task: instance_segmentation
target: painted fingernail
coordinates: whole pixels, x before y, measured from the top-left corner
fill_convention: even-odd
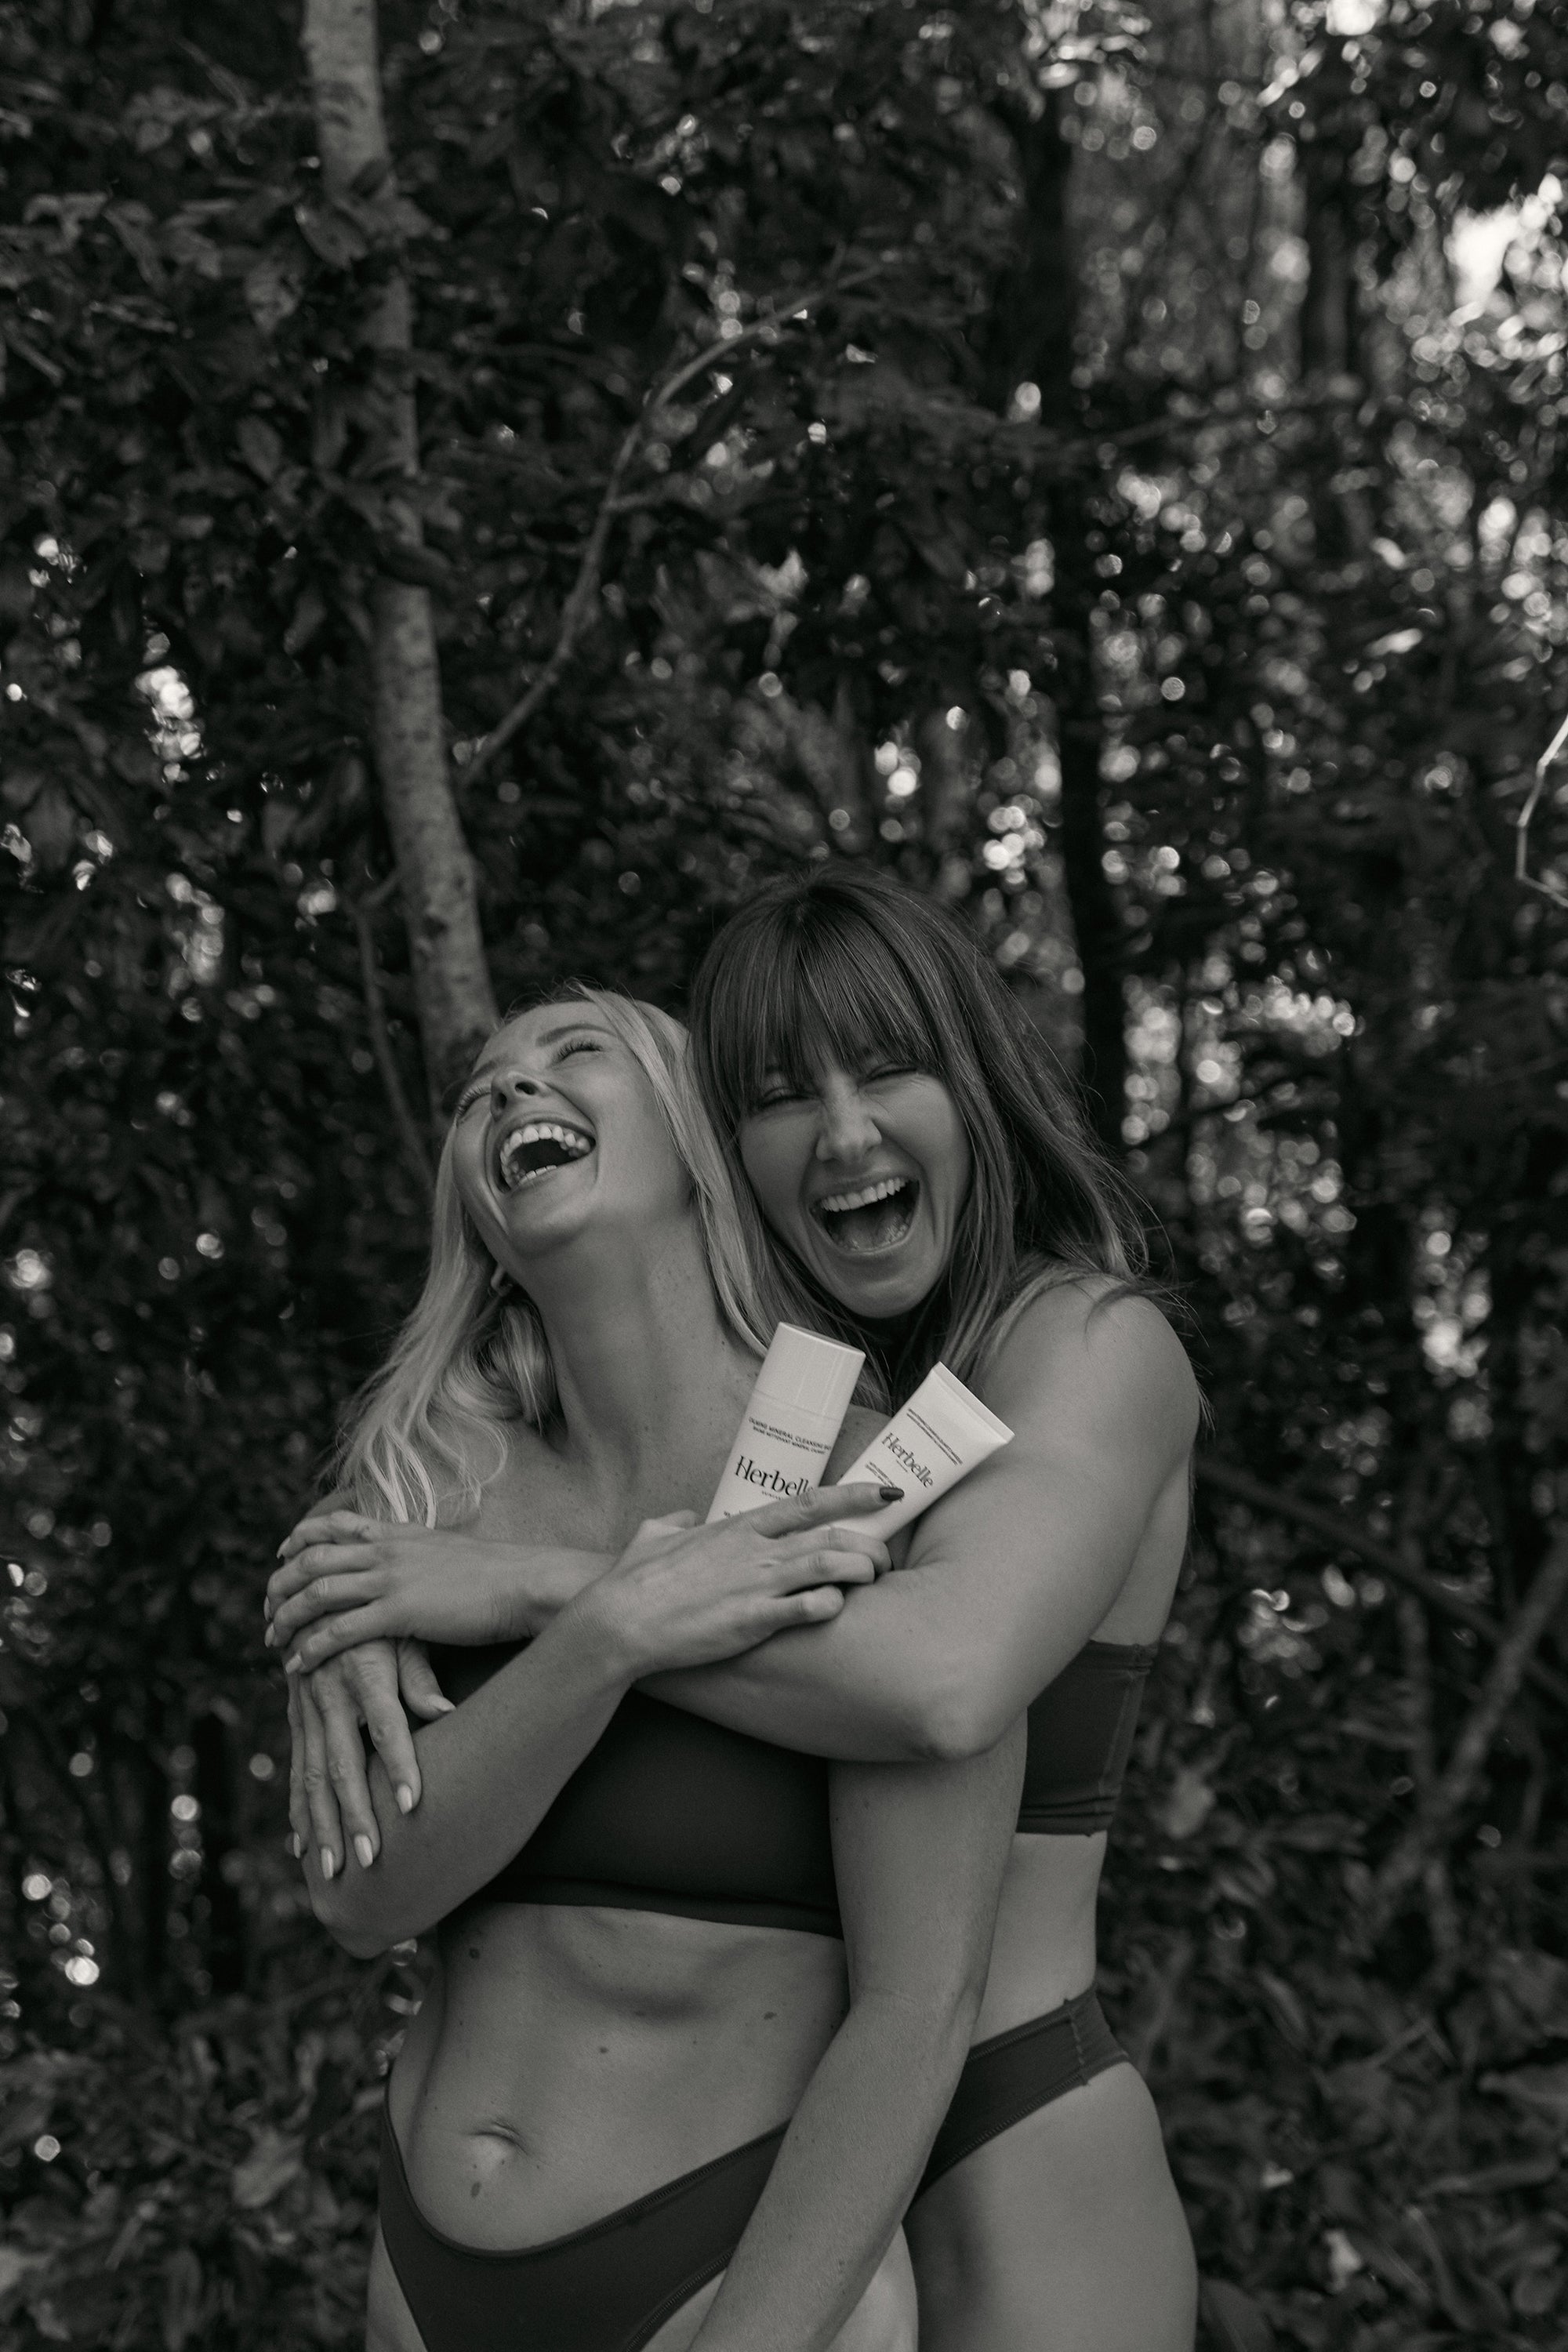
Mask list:
[[[300,1671],[302,1663],[300,1655],[296,1654],[285,1661],[283,1669],[286,1674],[293,1675]]]
[[[276,1635],[275,1629],[269,1623],[265,1628],[263,1637],[264,1646],[276,1646]]]
[[[374,1860],[374,1850],[368,1835],[362,1833],[354,1838],[354,1850],[363,1869],[369,1870]]]
[[[322,1848],[320,1854],[321,1873],[324,1878],[330,1882],[334,1876],[336,1865],[334,1856],[330,1849]]]
[[[263,1608],[264,1618],[268,1622],[272,1619],[273,1612],[273,1607],[269,1595],[264,1596]]]
[[[303,1839],[297,1833],[291,1833],[288,1843],[293,1857],[297,1862],[302,1858],[304,1848]]]
[[[881,1499],[887,1503],[892,1503],[902,1499],[905,1490],[900,1486],[883,1484],[879,1490]]]
[[[456,1704],[444,1696],[431,1699],[430,1703],[438,1715],[456,1711]]]
[[[406,1815],[414,1809],[415,1800],[412,1789],[406,1784],[399,1784],[396,1790],[396,1802],[401,1812]]]

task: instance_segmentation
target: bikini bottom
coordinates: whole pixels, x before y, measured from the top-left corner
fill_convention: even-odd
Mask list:
[[[416,2206],[391,2121],[383,2111],[378,2212],[384,2244],[427,2352],[638,2352],[674,2312],[726,2267],[763,2191],[784,2133],[783,2126],[673,2180],[591,2225],[542,2245],[507,2253],[467,2247],[432,2227]]]
[[[1102,2014],[1093,1988],[1050,2011],[973,2047],[916,2192],[917,2199],[969,2153],[1070,2089],[1086,2084],[1100,2073],[1127,2059]]]

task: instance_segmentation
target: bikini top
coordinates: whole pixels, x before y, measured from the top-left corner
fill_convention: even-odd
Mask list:
[[[612,1906],[837,1936],[841,1931],[829,1831],[827,1760],[773,1746],[632,1691],[519,1853],[469,1902]],[[1110,1826],[1155,1647],[1090,1641],[1029,1708],[1027,1755],[1018,1826],[1026,1833],[1089,1833]],[[517,1653],[518,1644],[432,1652],[442,1689],[460,1703]]]

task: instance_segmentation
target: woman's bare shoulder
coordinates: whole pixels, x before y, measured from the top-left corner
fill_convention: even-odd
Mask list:
[[[1090,1411],[1102,1404],[1116,1406],[1121,1413],[1146,1414],[1152,1410],[1189,1425],[1187,1444],[1195,1436],[1202,1405],[1199,1389],[1186,1347],[1157,1299],[1122,1286],[1113,1276],[1065,1274],[1041,1286],[1013,1317],[986,1368],[982,1389],[987,1402],[1006,1419],[1009,1406],[1048,1396],[1054,1404],[1070,1391]]]

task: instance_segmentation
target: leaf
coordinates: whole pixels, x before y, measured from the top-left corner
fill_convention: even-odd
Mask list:
[[[235,2203],[245,2210],[259,2210],[273,2201],[302,2171],[300,2137],[267,2126],[257,2136],[249,2154],[236,2167],[231,2177],[231,2191]]]
[[[314,583],[310,583],[302,590],[283,638],[284,650],[291,655],[299,653],[316,634],[326,616],[327,605],[321,590]]]
[[[271,484],[284,462],[284,448],[280,437],[274,427],[259,416],[247,415],[241,419],[237,430],[237,439],[243,457],[249,467],[264,483]]]
[[[300,205],[295,209],[295,218],[303,237],[321,259],[332,268],[344,269],[364,257],[370,249],[369,240],[362,227],[337,205],[310,206]]]
[[[47,2264],[50,2258],[47,2253],[24,2252],[20,2248],[0,2244],[0,2298],[4,2298],[33,2270]]]
[[[27,809],[25,832],[41,868],[47,872],[56,870],[67,860],[76,837],[77,821],[75,807],[68,794],[56,782],[45,782]]]
[[[31,805],[45,782],[44,771],[33,765],[19,763],[6,768],[0,784],[0,802],[12,810],[23,811]]]
[[[1180,1840],[1192,1835],[1205,1822],[1216,1801],[1214,1789],[1204,1774],[1190,1765],[1179,1765],[1158,1818],[1168,1836]]]
[[[1226,2281],[1205,2278],[1200,2282],[1199,2299],[1200,2320],[1215,2352],[1274,2352],[1277,2338],[1271,2324],[1260,2306],[1239,2288]]]
[[[1495,2095],[1510,2098],[1550,2117],[1554,2122],[1568,2128],[1568,2063],[1552,2065],[1524,2066],[1503,2073],[1491,2073],[1480,2076],[1479,2088]]]
[[[9,562],[0,566],[0,621],[21,622],[26,618],[32,608],[35,593],[26,566],[19,562]]]
[[[200,2324],[203,2279],[201,2263],[190,2247],[179,2247],[171,2254],[163,2268],[164,2291],[162,2317],[163,2336],[165,2352],[181,2352]]]
[[[403,583],[439,591],[450,587],[452,576],[450,564],[432,550],[406,541],[386,541],[377,550],[378,567],[385,574]]]
[[[246,303],[255,325],[264,335],[269,335],[298,309],[301,292],[301,279],[298,268],[272,255],[257,263],[247,274],[242,284]]]
[[[1271,2017],[1282,2037],[1297,2050],[1306,2052],[1312,2046],[1312,2032],[1302,2003],[1292,1987],[1268,1968],[1260,1965],[1254,1968],[1253,1976]]]

